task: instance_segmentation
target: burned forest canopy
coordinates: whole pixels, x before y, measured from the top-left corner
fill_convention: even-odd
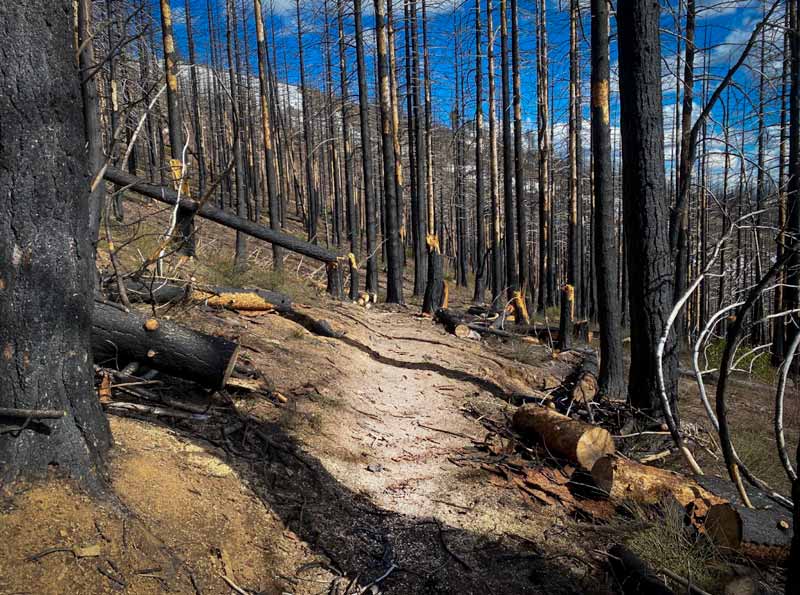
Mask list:
[[[552,387],[536,387],[538,406],[528,394],[507,393],[489,380],[468,380],[520,407],[507,417],[509,429],[592,475],[616,506],[632,493],[650,507],[667,491],[685,508],[703,499],[735,550],[767,534],[788,551],[791,537],[758,524],[800,512],[796,355],[800,338],[800,0],[562,0],[281,0],[22,0],[0,3],[0,33],[5,37],[0,92],[0,486],[61,470],[98,493],[107,489],[112,438],[104,409],[207,422],[213,408],[143,403],[109,406],[110,378],[147,402],[159,374],[190,385],[207,397],[234,385],[251,388],[266,380],[242,358],[243,332],[211,333],[185,313],[200,311],[218,319],[233,311],[257,327],[265,311],[299,325],[307,332],[385,362],[390,360],[317,314],[348,307],[420,314],[453,340],[576,355],[572,372]],[[744,374],[768,384],[769,438],[762,445],[781,472],[777,483],[736,446],[738,428],[730,409]],[[667,439],[690,478],[617,457],[614,440],[635,435]],[[732,488],[724,494],[707,486],[693,417],[700,412]],[[624,547],[611,565],[648,585],[653,578]],[[800,593],[800,541],[794,539],[786,593]],[[680,376],[692,380],[701,405],[687,408]],[[695,514],[700,532],[720,535]],[[439,372],[448,362],[428,362],[426,370]]]

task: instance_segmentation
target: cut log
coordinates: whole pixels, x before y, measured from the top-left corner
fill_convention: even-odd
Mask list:
[[[754,494],[753,502],[764,507],[751,509],[740,506],[735,492],[730,486],[709,477],[690,478],[677,473],[613,456],[599,458],[592,468],[591,473],[596,486],[614,502],[634,501],[646,505],[656,504],[672,496],[686,511],[690,520],[697,528],[706,533],[717,546],[743,552],[749,557],[767,562],[783,561],[788,555],[793,531],[791,513]]]
[[[588,353],[582,360],[576,371],[571,378],[573,385],[571,391],[571,398],[580,402],[587,402],[592,401],[597,394],[598,390],[598,362],[596,353]]]
[[[338,265],[339,256],[334,252],[287,234],[253,222],[208,204],[202,204],[182,197],[180,203],[182,208],[199,216],[267,242],[330,265],[328,269],[328,290],[337,298],[341,292],[341,271]],[[118,186],[173,206],[178,202],[177,192],[169,188],[153,184],[113,167],[108,167],[104,176],[106,180]]]
[[[672,496],[683,508],[690,508],[692,516],[703,517],[711,506],[726,500],[705,489],[692,479],[675,472],[646,465],[611,455],[599,458],[590,471],[595,484],[610,500],[619,503],[630,501],[652,506]]]
[[[146,330],[145,326],[150,317],[134,312],[127,313],[111,305],[95,301],[92,325],[92,347],[95,363],[102,366],[120,369],[132,362],[141,362],[151,368],[174,376],[191,380],[207,388],[218,389],[224,387],[234,368],[239,350],[239,344],[220,337],[204,334],[165,320],[160,321],[158,329],[151,331]]]
[[[457,337],[464,338],[469,337],[471,329],[465,321],[463,316],[451,310],[442,308],[442,309],[437,310],[435,318],[438,322],[442,323],[446,330]]]
[[[705,530],[717,546],[741,552],[749,558],[765,562],[774,562],[788,559],[793,532],[792,514],[780,507],[750,509],[731,502],[715,504],[708,510],[705,521]]]
[[[161,279],[147,280],[127,280],[125,284],[128,297],[131,302],[138,302],[160,304],[185,301],[185,300],[202,303],[212,307],[226,308],[247,311],[272,310],[283,313],[291,310],[292,304],[291,299],[285,295],[277,292],[255,288],[239,288],[219,286],[212,286],[192,287]]]
[[[638,595],[642,594],[655,595],[674,595],[674,593],[655,572],[646,565],[639,557],[624,546],[617,544],[611,547],[608,552],[608,560],[613,574],[625,595]]]
[[[580,465],[590,471],[597,460],[604,456],[616,452],[610,433],[605,429],[572,419],[553,410],[529,403],[518,408],[513,417],[513,427],[525,436],[538,440],[549,451]]]

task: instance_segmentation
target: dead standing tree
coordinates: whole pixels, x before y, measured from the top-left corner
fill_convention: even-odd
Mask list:
[[[111,440],[108,426],[94,393],[91,348],[91,324],[94,262],[89,230],[90,170],[84,145],[85,127],[80,111],[81,91],[72,32],[72,3],[67,0],[27,0],[0,4],[0,31],[3,36],[6,63],[0,73],[0,210],[5,214],[0,220],[0,314],[4,322],[0,327],[0,430],[0,487],[21,476],[38,477],[55,467],[77,479],[96,481]],[[62,410],[63,416],[54,420],[36,420],[35,410]],[[21,409],[30,410],[22,415],[14,412]]]

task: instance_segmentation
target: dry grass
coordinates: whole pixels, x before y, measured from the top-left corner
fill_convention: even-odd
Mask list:
[[[725,562],[718,550],[692,527],[684,526],[684,512],[676,503],[666,502],[656,507],[646,508],[633,504],[628,506],[634,517],[643,528],[628,535],[625,539],[625,544],[654,570],[669,570],[705,590],[713,592],[718,588],[726,571]]]

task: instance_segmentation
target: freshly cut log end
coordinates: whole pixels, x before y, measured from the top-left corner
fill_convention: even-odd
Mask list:
[[[710,507],[706,516],[705,531],[718,546],[741,552],[749,557],[766,562],[782,561],[788,558],[793,534],[791,514],[781,508],[758,509],[749,509],[727,501]]]
[[[590,471],[598,459],[615,452],[613,440],[609,432],[603,428],[572,419],[555,411],[537,405],[530,404],[521,406],[515,413],[512,422],[515,429],[524,435],[539,441],[549,451],[578,464]]]

